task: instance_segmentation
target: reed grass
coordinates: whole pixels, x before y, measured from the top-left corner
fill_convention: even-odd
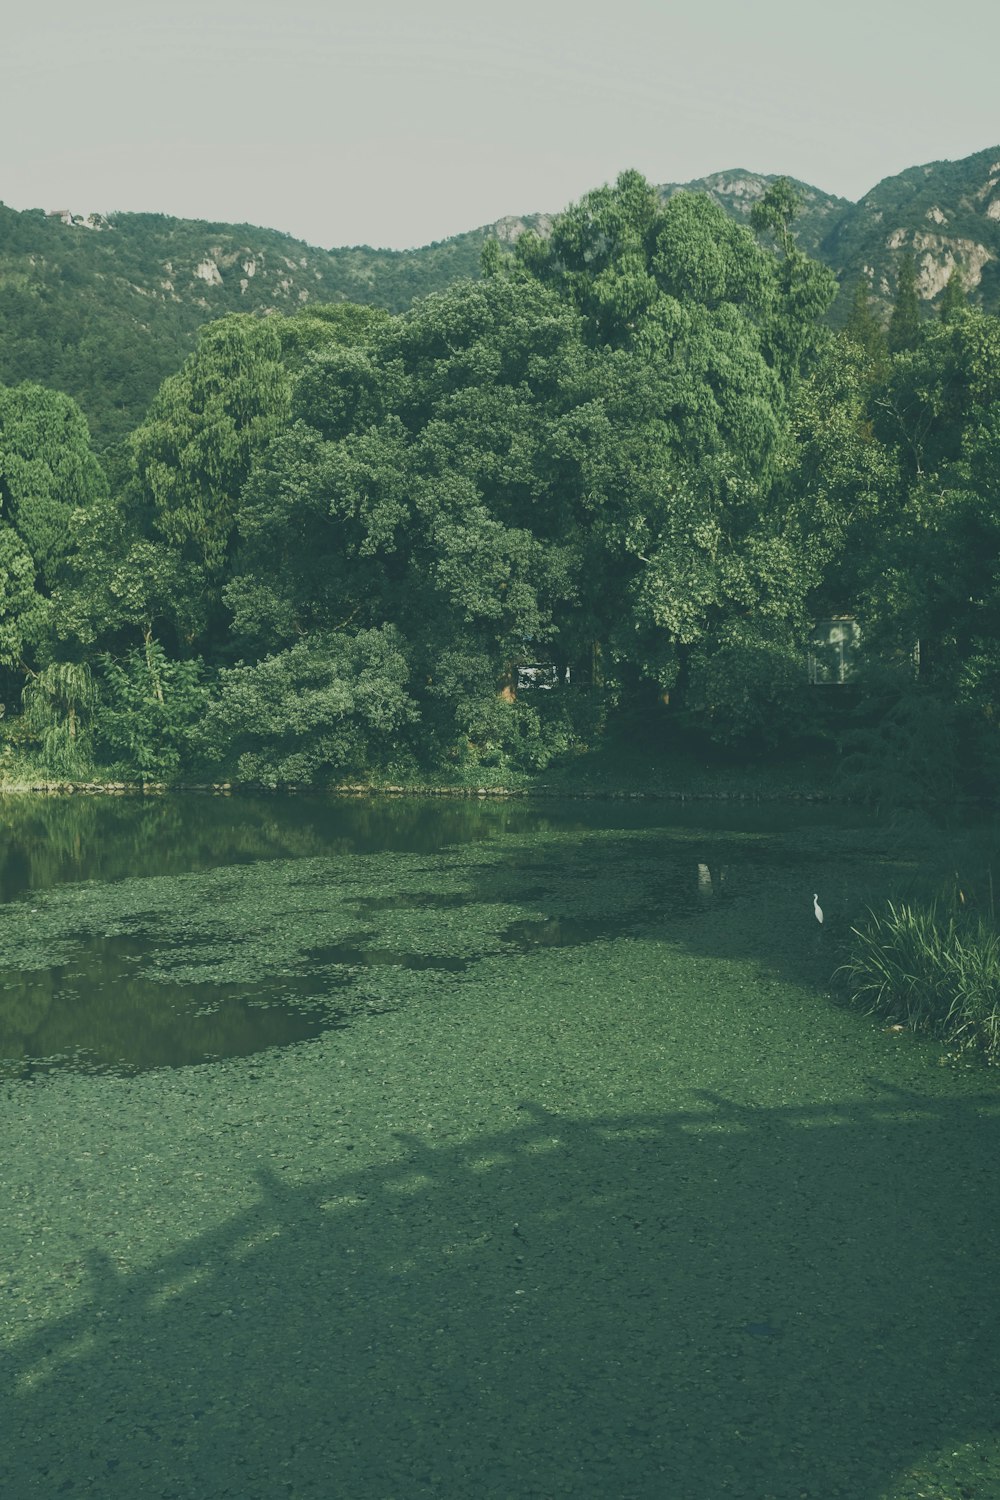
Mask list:
[[[1000,935],[994,917],[941,911],[936,901],[924,906],[888,903],[883,915],[871,911],[865,925],[852,928],[853,951],[837,972],[854,1002],[867,1012],[934,1036],[965,1051],[979,1051],[988,1063],[1000,1065]]]

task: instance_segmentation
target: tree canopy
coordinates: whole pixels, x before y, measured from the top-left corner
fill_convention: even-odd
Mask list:
[[[164,774],[198,764],[265,781],[312,779],[390,767],[485,762],[539,767],[626,711],[660,715],[723,741],[760,744],[809,731],[804,667],[812,621],[832,614],[863,614],[870,646],[924,639],[956,703],[1000,703],[995,473],[1000,362],[996,320],[967,308],[956,289],[937,318],[905,328],[906,268],[887,346],[862,285],[843,336],[823,322],[836,283],[796,245],[796,192],[779,180],[752,215],[759,238],[700,195],[679,192],[665,201],[634,171],[558,215],[546,237],[526,231],[511,250],[488,249],[480,279],[459,281],[396,316],[346,304],[263,318],[232,314],[204,328],[197,345],[102,471],[74,403],[41,387],[0,388],[0,658],[7,699],[32,682],[27,732],[48,715],[67,756],[96,755]],[[524,688],[524,668],[545,662],[550,690]]]

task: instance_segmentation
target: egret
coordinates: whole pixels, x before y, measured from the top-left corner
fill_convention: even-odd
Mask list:
[[[818,902],[818,894],[814,892],[814,912],[817,920],[822,926],[824,919],[823,912]]]

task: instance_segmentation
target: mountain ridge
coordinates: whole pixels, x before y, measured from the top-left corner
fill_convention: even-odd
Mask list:
[[[407,251],[366,246],[314,247],[282,231],[148,213],[74,214],[67,210],[13,210],[0,203],[0,383],[29,379],[67,391],[81,403],[101,443],[115,442],[139,419],[163,378],[179,366],[204,322],[234,311],[290,313],[313,305],[346,300],[369,303],[397,312],[462,276],[478,276],[481,250],[489,238],[511,245],[527,227],[545,235],[555,214],[507,215],[487,225]],[[876,309],[887,318],[902,250],[914,253],[919,294],[927,304],[937,298],[958,266],[971,301],[989,312],[1000,312],[1000,145],[963,158],[922,164],[881,180],[855,203],[791,178],[802,202],[794,233],[801,248],[830,267],[847,293],[833,306],[831,322],[843,322],[858,277],[868,280]],[[679,192],[705,192],[733,218],[747,224],[754,205],[780,176],[733,168],[687,182],[656,185],[663,200]]]

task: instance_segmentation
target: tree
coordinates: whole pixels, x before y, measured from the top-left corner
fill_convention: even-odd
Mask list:
[[[567,234],[557,220],[548,247],[529,241],[521,257],[529,270],[573,300],[604,347],[596,350],[591,403],[564,419],[577,437],[576,491],[592,496],[589,524],[598,539],[592,629],[608,645],[606,660],[669,689],[680,683],[718,725],[730,720],[734,697],[745,685],[716,672],[711,692],[700,692],[696,682],[717,642],[736,639],[735,619],[754,611],[786,638],[790,621],[800,622],[810,578],[801,533],[773,507],[776,479],[788,462],[788,398],[825,343],[818,321],[835,291],[831,276],[798,252],[789,232],[796,199],[787,184],[777,185],[765,204],[761,226],[775,228],[782,253],[778,260],[704,196],[677,194],[660,207],[632,173],[573,209]]]
[[[89,429],[73,399],[37,385],[23,384],[13,389],[0,387],[0,665],[4,698],[19,697],[26,679],[60,652],[53,638],[59,595],[69,574],[74,547],[74,523],[78,516],[89,515],[106,500],[106,478],[90,447]]]
[[[974,775],[994,774],[1000,764],[1000,557],[1000,494],[996,478],[1000,468],[1000,323],[969,308],[950,321],[929,323],[916,348],[897,354],[889,371],[873,384],[869,406],[876,440],[894,449],[900,478],[898,503],[857,551],[859,606],[866,619],[866,637],[905,662],[919,641],[920,692],[936,694],[941,715],[955,717],[969,748],[962,765]],[[933,737],[935,718],[903,706],[899,713],[914,732]],[[934,761],[935,747],[929,742],[915,748]]]
[[[0,668],[15,669],[10,681],[22,681],[26,666],[25,658],[31,654],[31,648],[44,637],[47,616],[46,602],[35,587],[36,570],[34,561],[21,539],[11,526],[0,518]]]
[[[605,187],[593,191],[554,219],[549,236],[544,239],[530,230],[518,239],[514,256],[537,280],[560,291],[582,313],[590,340],[596,344],[626,345],[639,320],[657,299],[660,290],[649,266],[661,214],[656,192],[637,171],[621,172],[613,188]]]
[[[912,349],[918,341],[922,322],[917,286],[915,261],[912,251],[905,251],[898,257],[896,294],[887,334],[888,349],[893,354]]]
[[[89,429],[81,411],[70,397],[38,385],[24,384],[12,389],[0,386],[0,513],[17,534],[33,561],[39,589],[45,594],[52,592],[71,547],[70,517],[78,509],[90,509],[107,491],[101,466],[91,450]]]
[[[794,587],[801,602],[802,622],[847,614],[860,616],[863,644],[872,657],[877,653],[879,636],[898,641],[895,621],[891,632],[883,610],[873,610],[873,597],[885,589],[893,542],[903,523],[907,491],[898,445],[878,432],[872,416],[886,375],[884,362],[873,363],[860,343],[845,335],[831,341],[821,362],[798,390],[793,416],[796,445],[795,459],[782,483],[784,496],[781,508],[789,528],[796,527],[799,567]]]
[[[165,382],[144,423],[128,438],[129,470],[121,521],[107,521],[120,530],[117,548],[109,549],[116,575],[106,585],[121,604],[121,619],[143,624],[143,638],[166,631],[183,650],[201,641],[203,650],[223,652],[227,620],[221,597],[233,568],[242,491],[253,468],[291,420],[294,385],[328,363],[350,364],[354,344],[364,343],[391,320],[379,310],[346,305],[315,308],[288,319],[232,315],[203,329],[197,350],[178,374]],[[106,574],[109,563],[93,559]]]
[[[409,672],[404,643],[392,626],[350,634],[323,631],[253,665],[241,665],[220,674],[219,691],[206,716],[201,736],[206,754],[235,769],[240,778],[268,783],[311,783],[321,775],[357,774],[406,756],[407,727],[417,718],[417,709],[406,689]]]
[[[53,637],[74,652],[95,660],[102,651],[123,655],[163,634],[170,640],[174,655],[185,654],[193,641],[205,633],[209,607],[203,571],[162,538],[147,535],[142,513],[126,499],[107,497],[89,510],[75,512],[70,523],[74,548],[66,562],[63,581],[50,604],[48,627]]]
[[[938,314],[942,323],[953,322],[966,311],[968,307],[964,276],[960,267],[957,263],[953,268],[938,303]]]
[[[884,363],[887,353],[886,336],[881,324],[873,313],[869,279],[863,274],[857,278],[850,313],[843,330],[846,336],[863,351],[874,364]]]
[[[201,333],[198,348],[178,373],[163,384],[143,424],[128,439],[133,475],[133,504],[149,506],[153,529],[214,582],[222,577],[236,523],[240,494],[254,460],[290,416],[291,380],[282,358],[282,341],[276,321],[235,314],[207,326]]]
[[[365,631],[391,621],[405,640],[425,743],[443,754],[471,741],[477,753],[544,755],[545,727],[512,692],[518,660],[587,661],[602,642],[608,692],[639,677],[669,689],[705,645],[735,638],[733,621],[755,610],[782,642],[800,628],[810,571],[797,515],[789,522],[774,502],[791,453],[789,390],[823,342],[813,328],[833,289],[793,248],[781,263],[707,199],[680,194],[663,205],[638,175],[630,172],[559,217],[548,243],[525,235],[511,257],[487,257],[484,280],[424,300],[360,348],[325,351],[304,367],[293,400],[294,421],[261,456],[243,493],[239,568],[226,593],[247,649],[275,653],[327,632]]]
[[[30,676],[23,693],[23,725],[40,744],[44,763],[59,774],[76,775],[89,771],[91,764],[91,725],[96,696],[91,670],[87,663],[56,661],[50,663],[38,673]]]
[[[554,614],[570,587],[564,563],[567,537],[557,538],[559,518],[537,502],[545,487],[547,395],[558,410],[560,387],[572,386],[582,350],[577,316],[553,293],[513,268],[508,274],[431,299],[383,330],[370,349],[326,350],[304,368],[293,402],[300,419],[273,443],[254,471],[244,495],[239,572],[226,592],[244,648],[255,653],[281,651],[324,632],[369,631],[392,621],[405,641],[415,680],[428,688],[423,742],[452,746],[469,739],[440,695],[442,656],[450,654],[448,679],[474,719],[485,661],[490,662],[488,694],[494,696],[516,660],[554,636]],[[457,662],[470,667],[461,686]]]
[[[94,736],[100,751],[140,772],[144,779],[172,775],[194,754],[208,700],[202,662],[171,660],[159,642],[151,638],[119,660],[105,654],[101,662],[99,698],[94,711]]]
[[[788,178],[780,177],[769,186],[758,203],[754,204],[750,216],[751,226],[757,234],[771,233],[786,258],[793,253],[796,247],[792,233],[792,225],[800,210],[801,198]]]

